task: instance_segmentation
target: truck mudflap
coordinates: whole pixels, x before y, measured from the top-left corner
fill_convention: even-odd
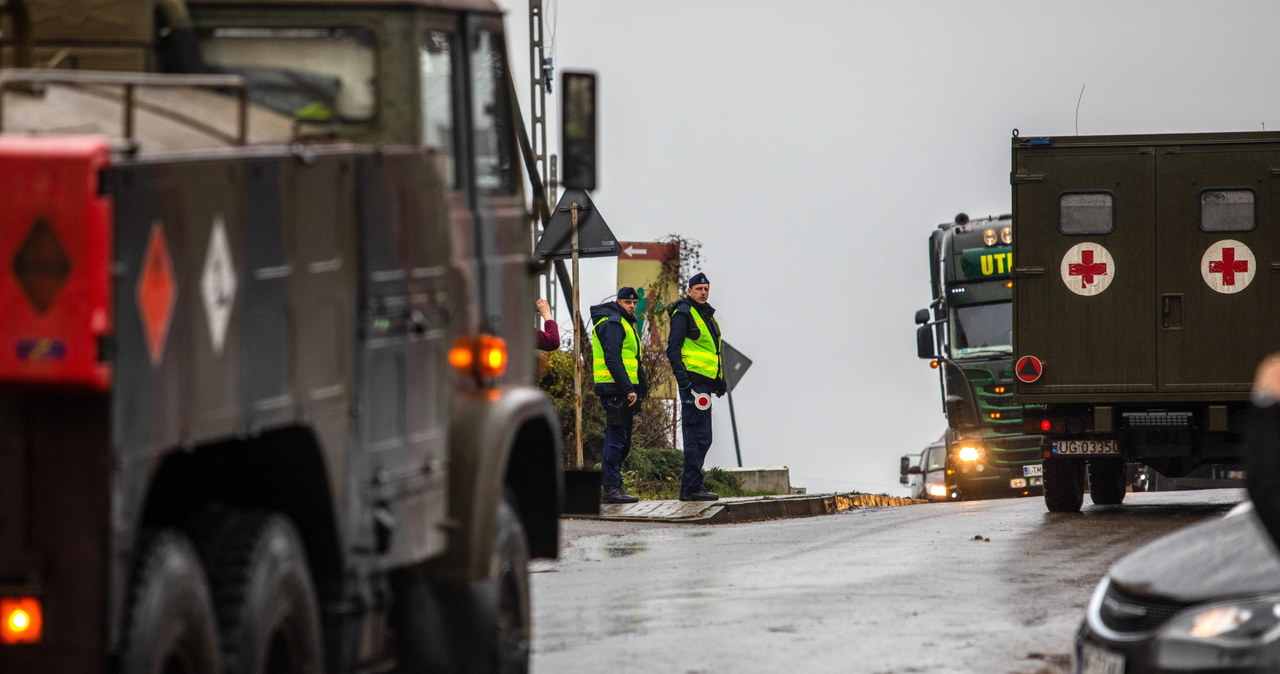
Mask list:
[[[0,212],[0,312],[0,384],[18,383],[61,386],[103,391],[111,385],[108,339],[111,331],[110,278],[112,208],[109,200],[99,194],[99,171],[110,163],[110,148],[106,139],[94,137],[35,137],[0,135],[0,194],[24,197],[7,200]]]

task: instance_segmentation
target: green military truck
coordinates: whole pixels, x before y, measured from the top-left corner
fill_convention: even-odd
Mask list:
[[[0,671],[8,673],[511,671],[527,670],[530,639],[528,557],[555,557],[563,484],[560,426],[550,401],[533,385],[535,264],[529,249],[529,216],[522,192],[500,8],[484,0],[8,0],[1,5],[0,262]]]
[[[1014,403],[1010,332],[1011,328],[1012,219],[1008,215],[970,220],[963,212],[953,222],[940,225],[930,234],[928,250],[932,303],[916,313],[918,355],[937,366],[944,412],[949,425],[944,437],[946,448],[946,484],[935,484],[933,497],[957,499],[1039,494],[1041,478],[1040,437],[1024,433],[1020,407]]]
[[[1120,504],[1125,497],[1125,463],[1144,463],[1168,477],[1184,476],[1203,464],[1240,463],[1239,427],[1248,402],[1252,372],[1261,358],[1280,347],[1280,319],[1274,310],[1280,288],[1274,281],[1280,267],[1280,236],[1273,228],[1280,211],[1280,133],[1250,133],[1048,137],[1022,137],[1015,131],[1012,143],[1012,187],[1018,254],[1014,270],[1014,348],[1017,401],[1024,404],[1025,430],[1044,434],[1044,496],[1050,512],[1078,511],[1087,488],[1095,504]]]

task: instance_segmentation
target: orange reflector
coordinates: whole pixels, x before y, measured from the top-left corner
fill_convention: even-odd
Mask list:
[[[504,373],[508,361],[508,357],[505,340],[494,336],[482,334],[478,335],[459,337],[449,354],[450,363],[463,374],[474,374],[484,378],[500,377]]]
[[[9,645],[39,643],[42,638],[43,628],[42,607],[39,599],[32,597],[0,597],[0,644]]]

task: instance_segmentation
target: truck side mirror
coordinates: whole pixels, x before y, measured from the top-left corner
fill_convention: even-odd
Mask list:
[[[915,313],[914,320],[917,325],[921,325],[925,324],[929,321],[930,317],[928,309],[920,309]]]
[[[934,341],[933,329],[927,325],[920,325],[917,329],[917,345],[918,357],[922,359],[932,359],[937,357]]]

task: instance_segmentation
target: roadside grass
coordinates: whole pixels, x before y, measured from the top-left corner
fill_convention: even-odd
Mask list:
[[[664,449],[634,448],[623,465],[622,476],[625,490],[644,500],[666,500],[679,498],[684,456],[682,451]],[[740,478],[717,467],[704,468],[705,481],[709,490],[721,496],[752,496],[765,494],[743,491]]]

